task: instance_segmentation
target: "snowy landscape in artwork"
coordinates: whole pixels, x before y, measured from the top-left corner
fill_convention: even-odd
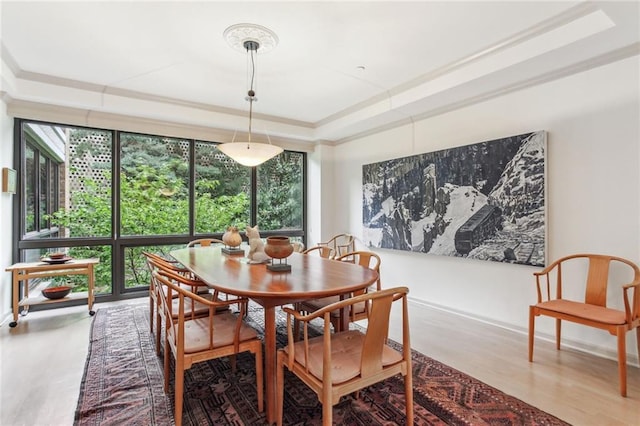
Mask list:
[[[544,266],[546,258],[546,219],[545,186],[546,132],[539,131],[510,137],[370,164],[363,165],[363,240],[368,246],[443,255],[538,266]]]

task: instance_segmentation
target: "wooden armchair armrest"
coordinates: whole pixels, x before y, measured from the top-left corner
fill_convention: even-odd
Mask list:
[[[240,303],[244,306],[248,302],[248,298],[239,297],[231,299],[222,300],[213,298],[213,300],[208,299],[197,293],[190,292],[185,296],[193,300],[214,308],[220,308],[218,307],[228,306]],[[241,310],[244,308],[242,306]]]
[[[534,272],[533,275],[536,276],[540,276],[547,275],[560,263],[559,261],[555,261],[547,266],[542,270],[538,272]]]
[[[294,308],[287,307],[283,307],[282,309],[285,313],[293,315],[296,320],[302,320],[305,316],[306,315],[302,315],[299,311]]]
[[[622,287],[623,291],[623,298],[625,310],[625,316],[627,324],[631,324],[634,318],[640,320],[640,306],[637,305],[640,303],[640,296],[635,293],[640,292],[640,280],[634,280],[634,282],[627,284]],[[631,299],[633,302],[633,306],[629,301],[629,294],[631,289],[633,289],[633,293]]]
[[[561,263],[568,258],[561,258],[546,266],[542,271],[534,272],[533,274],[535,278],[537,295],[537,303],[543,303],[543,280],[545,285],[544,292],[547,301],[551,300],[551,283],[549,275],[552,272],[557,268],[556,291],[556,298],[560,298],[562,293],[562,281],[561,277],[562,273]]]

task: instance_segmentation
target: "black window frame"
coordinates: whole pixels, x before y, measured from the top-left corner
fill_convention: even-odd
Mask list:
[[[36,238],[36,234],[24,234],[26,206],[21,197],[14,197],[13,214],[13,230],[15,237],[13,243],[13,262],[22,261],[22,252],[31,249],[45,249],[53,247],[80,247],[111,246],[112,293],[97,295],[97,301],[108,301],[142,297],[148,295],[147,287],[125,288],[125,270],[123,262],[125,249],[131,247],[176,244],[185,244],[196,238],[222,238],[222,233],[203,234],[195,232],[195,144],[200,143],[218,144],[218,142],[179,137],[189,141],[189,168],[191,176],[189,183],[190,202],[189,207],[189,229],[188,234],[148,236],[120,236],[120,180],[118,171],[120,170],[120,133],[134,133],[143,135],[145,133],[91,127],[21,118],[14,118],[14,163],[17,167],[18,175],[18,193],[23,195],[26,190],[24,171],[26,170],[25,157],[25,149],[28,137],[24,137],[23,126],[27,123],[49,126],[67,127],[100,131],[112,133],[112,200],[111,235],[107,237],[84,237],[62,238],[49,235],[45,238]],[[261,237],[286,234],[291,237],[298,237],[306,244],[307,226],[307,185],[308,163],[307,153],[303,151],[288,150],[302,155],[302,229],[294,229],[261,231]],[[250,225],[259,224],[257,200],[257,183],[258,167],[251,167],[250,186]],[[32,308],[54,308],[85,303],[82,300],[69,302],[35,306]],[[173,136],[146,134],[158,138],[176,138]],[[35,209],[38,213],[38,190],[37,188]],[[57,166],[57,173],[60,173],[60,166]],[[56,194],[61,193],[56,186]],[[58,177],[56,184],[60,181]]]

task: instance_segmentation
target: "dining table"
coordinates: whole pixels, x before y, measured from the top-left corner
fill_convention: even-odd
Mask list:
[[[367,288],[378,280],[378,272],[356,264],[328,259],[294,252],[285,260],[291,267],[289,272],[278,272],[269,270],[266,263],[253,263],[242,255],[230,255],[222,252],[221,247],[211,246],[178,249],[169,253],[209,287],[223,293],[247,298],[261,305],[264,309],[265,382],[266,410],[266,420],[271,424],[276,422],[276,350],[276,307],[303,301],[332,296],[348,297],[350,293]],[[344,311],[342,317],[343,330],[347,328],[349,317]]]

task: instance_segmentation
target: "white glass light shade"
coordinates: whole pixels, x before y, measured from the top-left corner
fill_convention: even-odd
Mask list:
[[[245,166],[252,167],[259,165],[283,152],[283,148],[273,145],[264,143],[244,142],[232,142],[218,145],[218,149],[237,162]]]

